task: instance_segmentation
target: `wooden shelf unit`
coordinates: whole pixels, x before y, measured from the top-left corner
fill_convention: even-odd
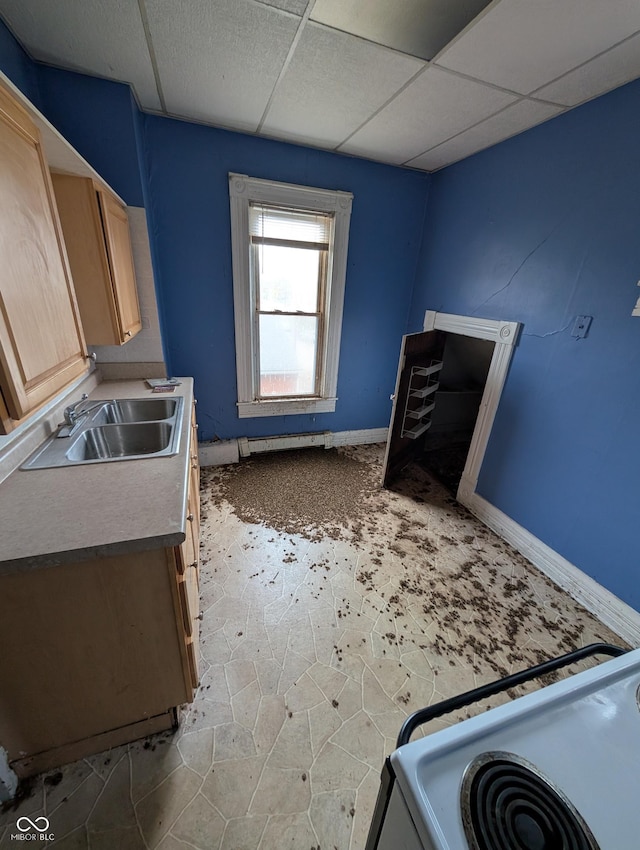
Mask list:
[[[426,432],[431,424],[431,413],[435,406],[435,394],[439,386],[439,373],[442,368],[442,360],[432,360],[427,366],[412,366],[409,385],[403,417],[401,436],[403,438],[416,439]]]

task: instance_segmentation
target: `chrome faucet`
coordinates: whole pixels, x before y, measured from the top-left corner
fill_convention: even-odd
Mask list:
[[[88,413],[103,404],[102,401],[93,403],[81,408],[88,398],[87,394],[84,392],[80,399],[75,403],[65,408],[64,413],[64,422],[60,424],[56,437],[69,437],[74,434]]]
[[[82,411],[78,413],[78,408],[83,402],[87,400],[88,396],[86,393],[83,393],[79,401],[65,408],[64,413],[64,420],[67,426],[71,428],[77,423]]]

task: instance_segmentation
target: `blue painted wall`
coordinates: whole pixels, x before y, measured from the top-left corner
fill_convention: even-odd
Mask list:
[[[7,76],[51,122],[129,205],[144,206],[143,191],[136,126],[139,112],[128,85],[55,68],[33,61],[4,24],[0,19],[0,68]]]
[[[40,109],[40,97],[38,79],[38,66],[26,53],[20,44],[14,37],[4,23],[0,19],[0,67],[7,76],[29,99],[35,105]]]
[[[640,452],[637,445],[640,416],[640,319],[630,315],[640,291],[635,284],[640,278],[640,82],[635,82],[433,176],[426,227],[409,328],[420,329],[425,308],[524,323],[479,480],[480,494],[603,585],[640,611],[640,566],[637,525],[640,508]],[[594,316],[588,338],[577,342],[569,333],[578,314]]]
[[[41,102],[40,109],[61,133],[96,170],[127,204],[133,206],[144,206],[144,200],[135,126],[138,110],[128,85],[46,66],[37,66]]]
[[[248,436],[383,427],[387,427],[401,337],[405,330],[422,233],[429,177],[424,175],[330,153],[173,120],[145,115],[143,119],[148,183],[167,360],[171,373],[195,375],[201,438]],[[336,413],[314,415],[237,419],[228,173],[232,171],[268,179],[354,192],[351,224]]]

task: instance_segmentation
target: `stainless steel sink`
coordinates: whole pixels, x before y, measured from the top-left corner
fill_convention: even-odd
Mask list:
[[[136,423],[167,420],[175,416],[178,398],[162,399],[123,399],[109,402],[103,407],[107,422],[120,423]]]
[[[171,456],[177,454],[182,428],[184,399],[179,397],[170,399],[131,399],[87,401],[85,410],[79,408],[77,425],[71,429],[63,427],[51,437],[22,465],[20,469],[34,469],[147,458]]]
[[[103,425],[85,430],[75,439],[66,454],[68,460],[74,462],[121,459],[142,456],[163,454],[170,446],[173,428],[168,422],[151,422]]]

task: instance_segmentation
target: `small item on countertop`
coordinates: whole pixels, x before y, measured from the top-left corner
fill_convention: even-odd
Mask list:
[[[182,382],[175,378],[168,377],[163,379],[146,379],[146,382],[152,389],[156,387],[166,387],[164,386],[174,387],[180,385]]]
[[[157,385],[152,388],[152,393],[171,393],[175,391],[176,385]]]

